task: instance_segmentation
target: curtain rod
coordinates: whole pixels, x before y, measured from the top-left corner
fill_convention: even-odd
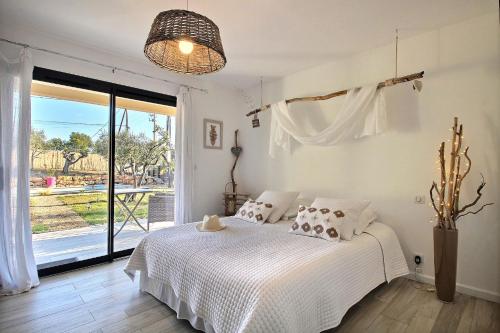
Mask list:
[[[423,77],[425,71],[420,71],[422,72],[412,74],[405,76],[392,78],[378,83],[377,89],[384,87],[406,82],[412,81]],[[349,90],[343,90],[335,92],[326,95],[318,96],[313,96],[296,98],[288,99],[285,101],[287,104],[296,102],[301,101],[314,101],[325,100],[339,96],[346,95]],[[270,104],[252,111],[246,114],[247,117],[269,109],[271,105]]]
[[[120,67],[110,65],[98,62],[75,56],[47,49],[34,46],[27,44],[6,39],[0,37],[0,41],[27,48],[64,57],[71,59],[80,61],[99,66],[110,69],[113,73],[117,70],[130,74],[160,81],[170,84],[177,85],[191,89],[200,91],[204,93],[209,93],[206,89],[199,88],[192,86],[184,84],[176,83],[176,82],[137,72]]]

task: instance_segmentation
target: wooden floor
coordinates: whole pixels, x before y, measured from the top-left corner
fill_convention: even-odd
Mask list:
[[[122,271],[126,261],[122,260],[111,263],[42,279],[40,286],[28,293],[0,298],[0,333],[19,332],[149,332],[153,333],[194,332],[188,322],[176,319],[175,313],[148,294],[141,293],[138,289],[138,281],[132,283]],[[377,288],[349,311],[339,327],[330,332],[500,332],[500,305],[464,295],[457,295],[455,304],[444,304],[437,300],[434,293],[427,291],[428,285],[419,284],[403,278],[399,278],[390,284]]]

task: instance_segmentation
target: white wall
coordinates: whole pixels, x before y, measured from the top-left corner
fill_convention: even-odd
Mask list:
[[[244,103],[240,92],[200,79],[170,73],[153,65],[149,65],[138,61],[100,52],[73,42],[42,34],[19,27],[6,27],[0,25],[0,36],[4,38],[71,55],[157,77],[206,89],[208,93],[192,90],[193,119],[195,131],[194,140],[195,174],[193,209],[193,218],[198,221],[205,214],[223,214],[222,195],[225,183],[229,181],[229,171],[232,165],[233,157],[230,152],[230,148],[233,144],[233,132],[238,127],[236,114],[244,113]],[[169,84],[156,80],[117,71],[114,75],[111,70],[95,65],[39,51],[32,50],[34,64],[41,67],[139,88],[171,95],[176,95],[178,90],[178,84]],[[203,149],[203,118],[207,118],[224,121],[223,150],[209,150]],[[19,52],[21,48],[4,42],[0,42],[0,52],[10,57],[15,57]]]
[[[500,198],[499,181],[500,143],[499,139],[500,123],[499,27],[497,13],[477,18],[399,41],[399,74],[404,75],[425,70],[423,91],[417,96],[408,85],[396,86],[387,90],[391,130],[383,135],[333,147],[297,146],[291,155],[284,154],[273,160],[268,157],[269,111],[261,116],[261,128],[251,129],[249,118],[242,128],[242,142],[244,150],[241,172],[244,188],[254,195],[267,188],[299,190],[321,195],[370,199],[380,214],[382,221],[393,227],[399,236],[411,270],[415,269],[412,258],[414,253],[424,254],[423,272],[426,277],[434,276],[433,257],[432,225],[429,220],[434,214],[429,205],[428,191],[432,180],[437,179],[435,164],[439,142],[449,139],[453,117],[458,116],[465,129],[465,144],[471,146],[472,170],[463,187],[462,202],[472,201],[482,172],[487,182],[482,202],[496,202],[479,214],[467,216],[459,221],[458,281],[460,290],[500,301]],[[351,87],[379,82],[394,75],[394,45],[387,45],[358,55],[300,72],[266,84],[264,90],[264,102],[275,102],[286,98],[322,94]],[[291,106],[294,116],[306,126],[317,129],[333,118],[343,98],[328,102],[296,103]],[[426,205],[414,204],[415,195],[426,195]],[[247,93],[258,100],[259,96],[257,87]]]

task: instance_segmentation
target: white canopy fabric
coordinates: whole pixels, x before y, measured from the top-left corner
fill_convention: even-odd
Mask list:
[[[274,158],[278,149],[282,149],[290,154],[291,148],[291,138],[302,144],[309,145],[329,146],[356,139],[366,136],[376,135],[385,131],[387,127],[386,105],[385,101],[384,88],[377,89],[377,85],[352,89],[348,91],[345,101],[340,111],[333,122],[325,129],[317,133],[308,133],[295,121],[291,115],[286,102],[282,101],[271,105],[271,124],[269,148],[269,155]]]

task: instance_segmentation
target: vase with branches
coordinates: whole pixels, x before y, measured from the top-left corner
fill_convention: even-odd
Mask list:
[[[481,173],[482,180],[477,189],[475,199],[468,204],[460,205],[461,187],[465,178],[471,170],[472,162],[469,156],[469,147],[462,148],[464,135],[462,124],[458,125],[458,118],[455,116],[453,127],[451,128],[452,134],[449,163],[446,163],[445,154],[445,142],[441,142],[438,152],[438,168],[440,176],[439,184],[434,181],[430,188],[430,194],[431,204],[436,213],[436,225],[434,229],[434,251],[435,281],[438,298],[447,302],[453,301],[456,287],[456,275],[458,236],[457,221],[468,214],[477,214],[492,203],[486,203],[475,209],[481,198],[483,189],[487,185]]]

